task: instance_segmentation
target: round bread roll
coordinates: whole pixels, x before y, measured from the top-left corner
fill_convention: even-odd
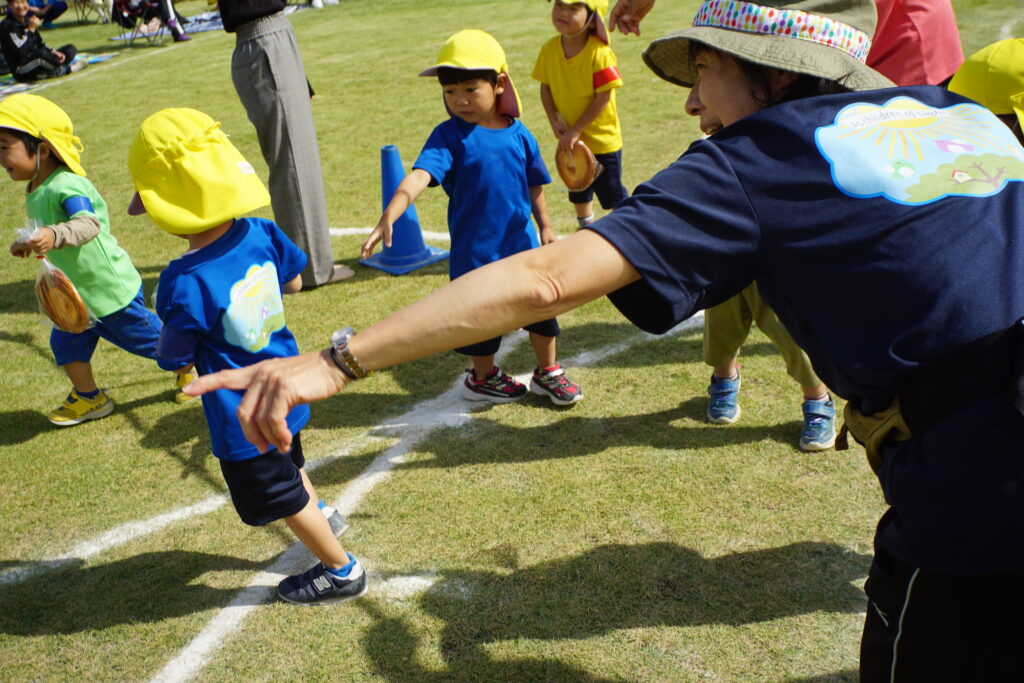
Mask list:
[[[571,151],[558,150],[555,157],[557,170],[564,183],[570,191],[582,191],[591,185],[597,173],[598,165],[593,154],[583,142],[579,141]]]
[[[40,304],[47,317],[59,328],[68,332],[79,333],[87,329],[90,323],[88,312],[85,304],[74,285],[62,270],[51,268],[37,278],[35,289]]]

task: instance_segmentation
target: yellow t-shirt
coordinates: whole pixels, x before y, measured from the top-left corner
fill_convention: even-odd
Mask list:
[[[621,130],[617,110],[614,90],[622,86],[622,79],[617,67],[617,61],[612,49],[591,35],[584,49],[571,59],[566,59],[561,44],[561,36],[555,36],[542,47],[531,76],[550,88],[555,106],[570,126],[580,119],[591,103],[596,93],[611,91],[611,99],[595,120],[585,128],[580,139],[596,154],[616,152],[622,148]]]

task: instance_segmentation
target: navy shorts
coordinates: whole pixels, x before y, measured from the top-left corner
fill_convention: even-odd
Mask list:
[[[273,449],[254,458],[239,461],[221,460],[220,466],[237,513],[243,522],[252,526],[262,526],[274,521],[296,514],[309,504],[309,495],[304,486],[300,472],[305,463],[299,434],[295,433],[291,451],[285,454]]]
[[[496,354],[501,344],[502,337],[500,336],[488,340],[467,346],[456,348],[455,351],[461,354],[471,356],[488,356]],[[557,319],[553,318],[529,325],[522,328],[528,331],[546,337],[557,337],[561,334]]]
[[[143,302],[142,287],[127,307],[99,319],[94,326],[80,333],[73,333],[53,328],[50,337],[50,344],[57,366],[63,366],[72,362],[89,362],[94,352],[99,339],[102,338],[131,353],[154,360],[162,324],[158,316],[146,308]]]
[[[614,209],[630,195],[621,180],[621,150],[611,153],[595,154],[596,159],[603,169],[587,189],[579,191],[570,191],[568,194],[570,202],[577,204],[591,202],[595,193],[603,209],[608,210]]]

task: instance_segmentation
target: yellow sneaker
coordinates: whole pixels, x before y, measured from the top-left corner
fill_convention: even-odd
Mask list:
[[[194,367],[188,373],[176,374],[175,379],[176,391],[174,399],[177,404],[182,404],[192,400],[196,397],[183,393],[182,389],[193,381],[199,377]]]
[[[85,421],[102,418],[110,414],[114,409],[114,401],[101,389],[96,397],[91,399],[82,396],[74,389],[68,396],[61,407],[49,413],[48,418],[51,423],[58,426],[70,426],[79,424]]]

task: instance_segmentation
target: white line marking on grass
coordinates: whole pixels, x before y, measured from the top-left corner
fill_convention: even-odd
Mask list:
[[[193,640],[151,680],[155,683],[185,682],[194,678],[255,607],[272,599],[275,592],[270,588],[286,575],[302,570],[311,562],[310,555],[299,542],[286,550],[266,571],[262,572],[207,624]],[[403,416],[382,423],[369,431],[392,431],[400,440],[374,459],[367,469],[345,487],[341,494],[331,505],[348,517],[370,491],[389,476],[394,466],[403,462],[406,454],[439,426],[458,426],[473,417],[467,411],[468,403],[458,395],[461,377],[443,394],[420,403]],[[574,366],[592,365],[608,357],[625,351],[637,343],[699,329],[703,324],[703,313],[699,313],[661,336],[646,334],[638,335],[622,342],[565,359],[564,363]],[[496,362],[526,338],[525,332],[519,331],[506,337],[507,341],[497,355]]]
[[[371,233],[374,228],[368,227],[363,228],[330,228],[330,234],[334,237],[340,237],[358,235],[367,235]],[[439,232],[420,230],[424,238],[440,241],[450,241],[450,236],[448,232]]]
[[[227,503],[229,499],[226,494],[216,494],[192,505],[177,509],[148,519],[128,522],[88,540],[79,543],[67,552],[55,557],[13,566],[0,571],[0,586],[19,583],[32,577],[74,562],[83,561],[108,550],[156,532],[174,523],[213,512]],[[368,441],[364,438],[350,442],[345,449],[326,457],[306,462],[305,468],[308,473],[320,466],[344,456],[360,448]]]

